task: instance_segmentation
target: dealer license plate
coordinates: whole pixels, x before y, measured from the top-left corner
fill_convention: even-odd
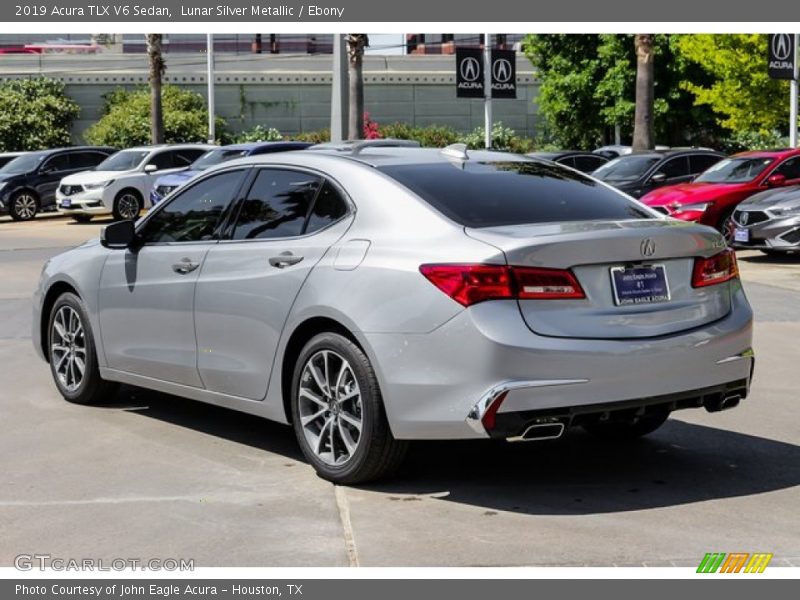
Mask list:
[[[670,295],[666,272],[664,265],[657,264],[629,267],[611,267],[611,274],[615,303],[620,306],[664,302],[670,300]]]

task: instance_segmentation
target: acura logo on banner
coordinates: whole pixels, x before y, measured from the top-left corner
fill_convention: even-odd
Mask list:
[[[484,98],[484,72],[483,51],[477,48],[456,48],[456,73],[457,97],[470,98]],[[491,56],[492,62],[491,74],[492,78],[492,98],[516,98],[516,59],[515,52],[511,50],[492,50]]]
[[[484,94],[484,74],[482,50],[475,48],[456,48],[456,71],[457,97],[462,98],[483,98]]]
[[[497,98],[516,99],[516,56],[514,50],[492,50],[491,56],[492,60],[492,97]]]
[[[793,79],[794,75],[794,65],[795,51],[794,44],[795,36],[791,34],[782,33],[784,34],[770,34],[768,48],[768,69],[770,78],[783,79]]]

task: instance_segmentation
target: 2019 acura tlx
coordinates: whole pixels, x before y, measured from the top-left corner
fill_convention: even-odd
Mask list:
[[[138,220],[107,225],[101,237],[49,260],[34,297],[34,344],[49,365],[59,391],[69,402],[101,402],[121,382],[174,394],[292,424],[305,456],[322,477],[345,484],[385,477],[400,463],[408,440],[486,438],[533,440],[556,438],[572,425],[609,438],[644,435],[658,428],[673,410],[694,407],[715,411],[734,406],[748,393],[752,372],[751,311],[738,276],[735,256],[715,229],[667,218],[585,174],[549,162],[502,153],[469,151],[459,145],[438,151],[389,140],[323,145],[309,150],[240,159],[210,169]]]

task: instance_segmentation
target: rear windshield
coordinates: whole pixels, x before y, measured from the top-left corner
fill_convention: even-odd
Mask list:
[[[622,220],[655,218],[631,200],[582,174],[556,165],[537,162],[470,162],[463,163],[443,163],[381,166],[380,170],[411,190],[446,216],[464,226],[476,228],[535,223],[598,220]]]

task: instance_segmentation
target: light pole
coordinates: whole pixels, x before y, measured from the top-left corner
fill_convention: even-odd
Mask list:
[[[793,76],[790,85],[790,145],[793,149],[798,147],[798,43],[800,40],[800,34],[794,34],[793,54]]]
[[[208,112],[208,142],[212,145],[215,141],[215,97],[214,90],[215,86],[214,77],[214,49],[213,34],[207,33],[207,80]]]
[[[334,34],[333,47],[333,63],[332,76],[330,136],[332,142],[340,142],[347,138],[347,119],[346,107],[348,107],[348,87],[347,80],[348,74],[344,34]]]
[[[492,149],[492,71],[491,48],[491,34],[487,32],[484,36],[484,99],[485,117],[484,121],[485,133],[485,149]]]

